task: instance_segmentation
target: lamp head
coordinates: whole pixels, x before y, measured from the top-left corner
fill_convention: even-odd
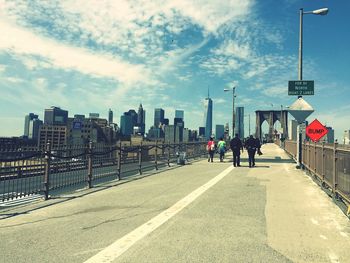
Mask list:
[[[312,13],[318,15],[327,15],[327,14],[329,10],[328,8],[320,8],[322,9],[313,10]]]

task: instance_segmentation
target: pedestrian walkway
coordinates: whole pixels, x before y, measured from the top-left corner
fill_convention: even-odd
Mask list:
[[[241,167],[234,168],[228,157],[220,164],[217,155],[212,164],[205,160],[149,176],[112,187],[105,187],[103,191],[90,192],[86,194],[73,195],[62,202],[40,208],[31,209],[31,205],[27,206],[28,211],[9,218],[0,220],[1,254],[0,262],[177,262],[350,262],[350,221],[323,191],[302,171],[295,169],[295,165],[282,150],[275,145],[269,144],[262,147],[263,155],[256,158],[256,168],[249,168],[244,155]]]

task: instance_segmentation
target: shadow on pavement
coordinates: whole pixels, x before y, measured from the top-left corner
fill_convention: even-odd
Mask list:
[[[176,165],[168,167],[167,166],[163,167],[158,170],[150,169],[146,171],[141,175],[137,174],[130,174],[122,176],[120,180],[108,180],[104,181],[103,178],[95,181],[100,181],[100,185],[95,185],[91,188],[80,188],[72,187],[71,192],[63,190],[62,191],[58,190],[51,192],[53,193],[47,201],[41,201],[35,204],[37,207],[26,209],[26,205],[19,207],[13,207],[8,210],[2,211],[2,213],[0,209],[0,220],[5,219],[16,216],[30,213],[37,210],[61,203],[63,203],[77,198],[81,198],[85,196],[117,186],[132,182],[164,172],[182,167],[184,165]],[[203,160],[203,158],[199,158],[197,159],[191,159],[191,162],[187,163],[184,166]],[[23,209],[22,211],[10,212],[15,209]],[[72,192],[77,189],[80,192]],[[103,185],[108,184],[110,185]]]
[[[255,162],[258,163],[295,163],[295,161],[291,159],[281,159],[280,157],[276,158],[277,157],[273,158],[264,158],[256,157]],[[248,162],[248,158],[241,158],[241,163],[242,161],[244,162]]]

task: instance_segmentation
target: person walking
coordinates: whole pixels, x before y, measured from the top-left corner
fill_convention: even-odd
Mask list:
[[[221,136],[219,143],[218,141],[218,150],[220,158],[220,162],[223,162],[224,157],[226,150],[226,143]]]
[[[263,154],[260,149],[261,147],[261,143],[259,139],[260,138],[255,138],[255,146],[256,144],[257,153],[259,156]]]
[[[242,166],[240,164],[240,158],[241,150],[243,154],[243,145],[241,141],[238,136],[238,134],[235,134],[235,136],[230,142],[230,147],[233,153],[233,163],[234,167],[238,166],[238,167]]]
[[[210,138],[207,144],[208,158],[208,162],[213,162],[213,159],[216,147],[213,137],[210,137]]]
[[[255,154],[257,150],[260,150],[260,140],[253,137],[253,135],[250,135],[250,136],[247,140],[245,144],[245,148],[246,148],[248,152],[249,162],[249,168],[254,167],[255,165]]]

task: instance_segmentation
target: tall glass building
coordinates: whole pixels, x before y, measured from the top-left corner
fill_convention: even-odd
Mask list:
[[[39,135],[39,129],[41,125],[42,127],[43,122],[37,118],[39,116],[33,113],[29,113],[29,115],[26,115],[25,118],[24,132],[24,136],[29,138],[30,139],[37,139]]]
[[[131,135],[133,132],[133,121],[132,116],[125,112],[124,115],[121,116],[120,121],[120,128],[122,135],[127,136]]]
[[[215,135],[217,140],[221,138],[224,138],[225,129],[224,125],[216,125]]]
[[[244,107],[236,107],[236,111],[235,128],[235,134],[238,134],[239,137],[242,141],[244,138]]]
[[[155,110],[154,117],[154,127],[159,128],[160,124],[164,124],[164,110],[160,108],[156,108]]]
[[[141,135],[144,135],[145,133],[145,109],[144,111],[141,103],[139,106],[137,120],[137,125],[140,129]]]
[[[208,96],[205,100],[204,104],[205,108],[204,114],[204,118],[205,136],[208,140],[212,134],[212,120],[213,102],[211,98],[210,99],[209,94],[208,92]]]
[[[108,115],[108,123],[111,124],[113,123],[113,111],[110,109],[109,108]]]

